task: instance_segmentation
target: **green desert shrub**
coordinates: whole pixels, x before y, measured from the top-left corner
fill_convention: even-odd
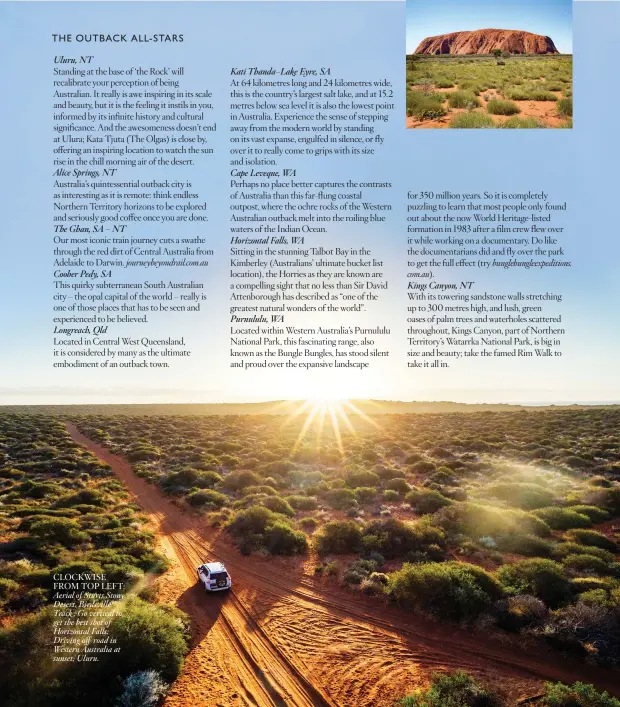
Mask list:
[[[564,117],[572,117],[573,111],[572,98],[570,97],[559,99],[557,103],[557,112],[559,116]]]
[[[501,499],[513,506],[519,507],[524,510],[531,510],[551,505],[554,501],[554,495],[550,492],[538,485],[529,483],[502,482],[488,485],[485,490],[488,495]]]
[[[326,495],[326,499],[329,506],[336,510],[346,510],[357,503],[354,490],[347,488],[331,489]]]
[[[553,544],[550,542],[534,535],[516,534],[511,534],[501,535],[496,538],[496,545],[498,550],[527,556],[542,557],[550,557],[553,551]]]
[[[573,589],[577,594],[582,595],[585,593],[593,591],[604,591],[605,598],[607,598],[608,591],[611,587],[610,580],[597,577],[580,577],[573,579],[572,584]]]
[[[386,483],[386,489],[396,491],[401,494],[405,494],[412,488],[404,478],[393,478]]]
[[[248,470],[236,470],[228,473],[222,480],[222,486],[230,491],[239,491],[248,486],[256,486],[261,484],[261,477],[255,472]]]
[[[119,648],[123,656],[122,669],[126,675],[147,669],[157,670],[166,681],[173,681],[178,675],[188,648],[189,636],[187,618],[177,610],[147,603],[133,596],[126,602],[121,613],[112,619],[109,629],[109,635],[116,640],[115,647]],[[111,661],[111,668],[119,669],[115,661]]]
[[[431,93],[427,93],[422,91],[408,90],[406,94],[406,109],[407,115],[418,120],[435,119],[444,116],[447,112],[442,104],[444,100],[443,94]]]
[[[562,565],[549,559],[527,559],[515,563],[503,565],[498,571],[497,576],[507,592],[514,595],[521,594],[530,594],[544,601],[549,607],[554,608],[569,600],[572,595],[571,582],[564,574]]]
[[[311,532],[317,528],[318,524],[317,518],[309,517],[304,517],[299,520],[299,524],[305,531]]]
[[[479,682],[463,671],[458,671],[450,674],[438,673],[432,674],[430,687],[424,689],[420,689],[398,701],[398,707],[500,707],[504,703],[494,692],[486,688]]]
[[[286,517],[276,513],[263,506],[252,506],[247,509],[238,511],[232,519],[226,525],[227,530],[236,540],[240,550],[244,555],[261,550],[273,554],[289,555],[304,552],[307,547],[307,539],[304,533],[295,529]]]
[[[470,112],[462,113],[452,118],[449,125],[450,128],[461,129],[469,129],[492,128],[496,127],[494,122],[490,116],[484,113],[472,111],[474,112]]]
[[[186,498],[189,504],[196,507],[207,506],[211,508],[219,508],[227,504],[228,500],[229,500],[227,496],[211,489],[202,489],[190,493]]]
[[[411,505],[414,510],[421,514],[431,514],[446,506],[450,505],[453,502],[437,491],[432,489],[425,489],[415,488],[406,494],[405,501]]]
[[[345,478],[345,482],[348,487],[352,489],[363,487],[376,487],[380,480],[379,476],[373,472],[366,470],[357,470],[349,472]]]
[[[553,556],[561,559],[562,558],[568,555],[575,554],[587,554],[595,556],[608,563],[614,562],[615,558],[613,553],[604,549],[575,542],[564,542],[556,545],[553,549]]]
[[[278,495],[278,491],[270,485],[260,484],[262,485],[249,486],[241,490],[241,493],[243,497],[250,495],[259,494],[263,494],[267,495],[272,496]]]
[[[486,108],[488,113],[499,115],[504,115],[508,116],[517,114],[521,111],[520,107],[514,102],[507,100],[495,99],[495,98],[488,101]]]
[[[449,79],[438,79],[435,83],[436,88],[443,89],[451,88],[455,85],[453,81]]]
[[[401,498],[399,492],[392,490],[388,489],[383,492],[382,497],[385,502],[399,502]]]
[[[577,682],[571,685],[565,685],[561,683],[546,683],[544,696],[542,700],[539,704],[543,707],[620,707],[620,701],[606,692],[598,692],[593,685]]]
[[[81,530],[79,524],[74,520],[67,518],[58,517],[54,518],[47,518],[43,517],[32,524],[30,528],[30,534],[41,542],[56,542],[64,546],[69,548],[89,540],[89,535]]]
[[[373,487],[362,487],[354,489],[355,497],[359,504],[367,504],[372,502],[376,498],[377,494],[377,489]]]
[[[476,565],[457,562],[439,563],[405,564],[402,569],[389,575],[388,593],[394,599],[404,605],[414,607],[437,617],[458,620],[474,618],[504,595],[500,584],[492,575]]]
[[[291,517],[295,515],[295,511],[286,500],[279,496],[267,496],[262,499],[261,503],[270,510],[276,513],[279,513],[286,516]]]
[[[362,536],[362,531],[359,525],[351,520],[346,520],[342,521],[332,521],[325,524],[319,531],[314,539],[314,544],[317,551],[320,555],[333,554],[345,554],[358,552],[361,548]]]
[[[576,573],[592,573],[603,576],[610,573],[611,569],[609,564],[595,556],[586,554],[576,554],[567,556],[562,559],[562,563],[567,570]]]
[[[286,497],[286,501],[288,502],[290,506],[296,510],[300,510],[305,511],[314,510],[318,508],[318,502],[315,496],[301,496],[295,495]]]
[[[448,103],[451,108],[472,108],[480,106],[480,101],[473,92],[465,90],[458,90],[449,94]]]
[[[583,545],[596,547],[614,553],[618,551],[617,543],[611,539],[606,537],[604,534],[594,530],[574,529],[567,533],[569,537],[574,540]]]
[[[557,101],[558,97],[553,93],[549,91],[545,90],[538,89],[534,89],[528,94],[528,99],[535,101]]]
[[[575,505],[571,506],[571,510],[588,517],[592,522],[596,524],[604,522],[610,519],[610,515],[606,510],[590,505]]]
[[[550,527],[556,530],[566,530],[572,528],[587,528],[591,526],[591,521],[589,517],[585,515],[568,508],[550,507],[548,508],[542,508],[532,511],[534,515],[546,523]]]
[[[411,552],[417,552],[422,553],[429,552],[434,556],[427,559],[441,559],[443,550],[445,546],[445,538],[442,530],[423,521],[411,522],[404,521],[394,518],[370,521],[364,528],[362,534],[362,543],[365,550],[376,552],[387,558],[399,557]]]
[[[551,536],[551,531],[548,525],[531,513],[516,509],[501,508],[468,502],[461,502],[442,509],[435,514],[434,519],[436,524],[444,528],[449,532],[466,535],[475,539],[488,536],[494,538],[500,535],[515,533],[545,537]]]

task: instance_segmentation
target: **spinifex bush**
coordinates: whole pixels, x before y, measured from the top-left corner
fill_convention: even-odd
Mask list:
[[[485,128],[496,128],[495,124],[490,116],[479,112],[470,112],[460,114],[452,118],[449,127],[452,128],[464,129]]]
[[[572,99],[573,98],[569,97],[558,99],[557,108],[557,113],[562,117],[572,117],[573,111]]]
[[[480,106],[480,101],[472,91],[464,90],[458,90],[449,94],[448,103],[451,108],[472,108]]]
[[[521,108],[515,103],[509,100],[491,99],[488,103],[486,108],[489,113],[499,115],[514,115],[520,112]]]
[[[440,118],[445,115],[447,111],[442,104],[444,100],[443,94],[431,93],[420,91],[408,90],[406,94],[406,105],[407,115],[419,120]]]

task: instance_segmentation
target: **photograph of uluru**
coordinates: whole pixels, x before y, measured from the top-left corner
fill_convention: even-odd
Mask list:
[[[568,0],[553,0],[545,2],[508,0],[499,3],[495,0],[475,0],[465,3],[460,0],[407,0],[406,94],[406,128],[531,128],[572,128],[572,3]]]

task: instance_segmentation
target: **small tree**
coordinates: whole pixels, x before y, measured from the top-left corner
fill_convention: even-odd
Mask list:
[[[501,49],[497,48],[493,50],[493,56],[497,59],[498,59],[502,56],[502,52]]]

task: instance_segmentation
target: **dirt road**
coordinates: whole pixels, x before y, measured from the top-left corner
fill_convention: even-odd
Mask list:
[[[166,579],[177,604],[192,617],[194,631],[193,645],[181,675],[166,700],[166,707],[229,707],[249,704],[254,707],[392,707],[394,700],[426,682],[432,670],[467,670],[501,689],[514,705],[522,697],[538,694],[543,680],[573,682],[578,679],[620,696],[617,674],[570,660],[535,643],[526,649],[493,636],[426,621],[393,607],[335,590],[328,592],[296,559],[241,557],[225,539],[177,507],[156,488],[135,475],[129,463],[81,434],[71,423],[66,425],[73,439],[109,464],[157,526],[163,548],[174,566]],[[208,559],[224,560],[235,584],[232,592],[206,596],[196,581],[196,566]]]

